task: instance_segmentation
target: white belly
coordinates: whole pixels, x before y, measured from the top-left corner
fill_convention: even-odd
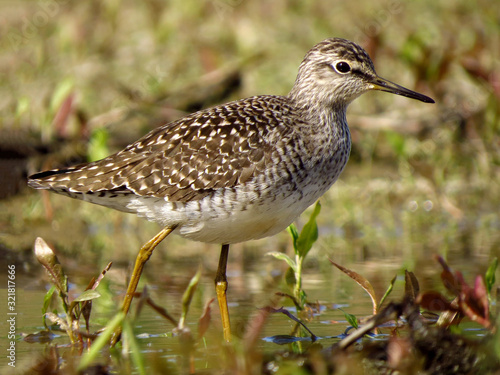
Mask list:
[[[185,203],[168,202],[161,198],[147,197],[132,198],[127,208],[141,216],[158,223],[163,226],[178,226],[174,233],[189,239],[208,243],[231,244],[271,236],[283,230],[293,222],[304,210],[318,199],[324,192],[317,189],[309,189],[305,192],[293,191],[284,188],[280,191],[273,190],[272,199],[265,196],[257,197],[256,193],[248,192],[222,190],[213,196],[208,196],[198,201],[192,201]]]

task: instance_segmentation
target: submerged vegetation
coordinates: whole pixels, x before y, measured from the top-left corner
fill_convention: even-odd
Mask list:
[[[0,111],[0,254],[3,263],[16,265],[18,303],[28,300],[18,325],[17,373],[153,373],[384,374],[499,374],[500,342],[498,330],[498,259],[500,244],[500,146],[499,25],[494,1],[443,1],[399,2],[264,1],[188,0],[134,2],[125,0],[72,2],[49,0],[2,3]],[[316,42],[331,36],[345,37],[365,46],[381,76],[427,94],[437,101],[432,108],[387,95],[365,95],[350,107],[348,117],[354,146],[348,166],[335,187],[307,212],[287,234],[234,247],[228,268],[236,282],[228,289],[235,335],[232,346],[223,346],[211,293],[216,249],[171,237],[153,256],[134,304],[134,314],[126,318],[118,312],[129,264],[142,244],[159,230],[157,226],[128,215],[54,195],[29,191],[24,184],[27,173],[100,158],[121,148],[154,127],[201,108],[234,99],[261,94],[287,94],[304,53]],[[117,348],[108,348],[108,335],[122,324],[123,338]],[[36,303],[30,292],[34,290],[46,296]],[[203,273],[195,273],[201,258]]]

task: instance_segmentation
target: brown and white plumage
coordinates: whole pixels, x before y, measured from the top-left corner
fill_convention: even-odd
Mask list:
[[[32,188],[45,189],[126,212],[135,213],[190,239],[206,242],[229,244],[272,235],[284,229],[310,205],[326,192],[337,179],[347,163],[351,146],[351,141],[346,119],[346,109],[350,102],[368,90],[382,90],[427,102],[434,102],[429,98],[394,84],[377,76],[370,58],[361,47],[344,39],[332,38],[319,43],[308,52],[301,64],[294,86],[288,96],[257,96],[232,102],[197,112],[156,129],[123,150],[102,160],[63,169],[43,172],[31,176],[28,183]],[[129,286],[129,293],[136,288]]]
[[[135,213],[166,226],[178,225],[178,234],[204,242],[233,243],[273,234],[285,228],[297,216],[327,190],[336,179],[347,162],[350,146],[348,127],[337,129],[331,126],[328,137],[332,140],[321,145],[313,140],[318,134],[317,124],[309,124],[293,106],[293,101],[287,97],[260,96],[233,102],[196,113],[154,130],[144,137],[121,151],[102,160],[65,169],[40,173],[31,177],[29,186],[49,189],[55,192],[127,212]],[[319,175],[326,177],[323,181]]]

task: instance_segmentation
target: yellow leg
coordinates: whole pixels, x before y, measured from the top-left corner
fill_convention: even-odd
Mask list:
[[[229,314],[226,293],[228,285],[226,275],[226,271],[229,248],[229,245],[222,245],[217,272],[215,280],[215,285],[217,297],[219,305],[223,329],[224,338],[226,342],[231,342],[231,335]]]
[[[130,308],[132,300],[138,285],[144,266],[151,256],[157,245],[175,229],[175,227],[168,227],[163,229],[152,239],[142,246],[137,256],[125,297],[122,307],[122,311],[127,314]],[[121,330],[120,328],[113,336],[111,340],[111,345],[115,345],[120,338]]]

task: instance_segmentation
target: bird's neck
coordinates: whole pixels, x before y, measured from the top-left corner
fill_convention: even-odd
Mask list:
[[[346,114],[348,103],[331,98],[321,92],[312,90],[297,90],[295,85],[288,97],[294,107],[301,115],[305,123],[311,127],[311,131],[325,133],[329,129],[331,133],[336,134],[340,132],[344,133],[347,127]]]
[[[335,102],[329,102],[320,97],[313,97],[303,98],[301,95],[293,96],[293,91],[288,97],[293,107],[303,120],[295,125],[295,130],[300,133],[302,138],[306,140],[304,147],[309,148],[307,152],[309,156],[308,161],[310,168],[319,170],[326,174],[337,177],[346,162],[350,151],[351,143],[351,139],[349,130],[346,119],[346,105]]]

